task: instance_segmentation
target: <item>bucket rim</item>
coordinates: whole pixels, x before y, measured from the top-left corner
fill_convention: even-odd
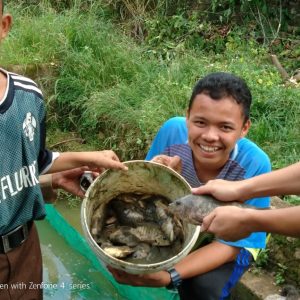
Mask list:
[[[107,169],[96,178],[87,190],[84,198],[81,205],[81,223],[84,235],[87,237],[86,239],[96,254],[101,258],[103,262],[117,269],[126,271],[126,272],[134,274],[143,274],[150,273],[162,270],[166,270],[171,267],[186,256],[191,250],[196,243],[200,233],[200,226],[198,225],[189,224],[187,225],[194,229],[193,234],[191,238],[184,248],[174,256],[170,258],[156,263],[140,264],[125,261],[114,257],[105,252],[97,243],[92,236],[88,226],[86,214],[87,207],[87,203],[89,200],[91,191],[92,191],[94,186],[98,182],[104,178],[109,175],[110,172],[127,172],[123,170]],[[142,163],[145,164],[155,165],[165,170],[180,179],[187,189],[191,194],[191,188],[190,184],[186,181],[184,177],[175,171],[171,168],[159,163],[150,161],[142,160],[132,160],[123,162],[126,166],[130,166],[132,164]],[[105,262],[107,257],[109,257],[110,261],[109,263]]]

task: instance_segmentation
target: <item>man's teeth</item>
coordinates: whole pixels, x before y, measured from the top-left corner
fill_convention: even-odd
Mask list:
[[[200,145],[200,148],[205,151],[208,152],[216,152],[218,149],[218,147],[212,147]]]

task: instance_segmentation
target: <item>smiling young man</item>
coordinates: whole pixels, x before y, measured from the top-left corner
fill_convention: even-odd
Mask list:
[[[189,183],[193,187],[198,187],[210,180],[217,178],[231,180],[242,180],[252,173],[262,173],[270,171],[270,163],[266,154],[254,144],[244,138],[250,127],[249,111],[252,99],[251,92],[243,80],[231,74],[219,72],[210,74],[198,81],[193,90],[186,116],[187,137],[188,143],[173,144],[171,138],[166,139],[171,146],[164,150],[163,155],[156,156],[153,160],[170,165],[174,158],[181,159],[181,174]],[[250,235],[248,238],[234,242],[226,242],[222,240],[214,240],[192,252],[178,263],[170,270],[139,276],[128,274],[111,269],[112,273],[118,282],[127,284],[145,286],[154,286],[159,287],[164,286],[177,287],[181,299],[201,299],[205,300],[226,299],[230,296],[230,292],[240,278],[247,269],[252,260],[252,256],[249,248],[265,248],[266,234],[261,232]],[[253,206],[264,207],[269,207],[269,198],[260,198],[247,201]],[[177,141],[184,141],[185,133],[183,128],[178,135],[173,135]],[[160,135],[167,137],[168,133],[160,131]],[[240,142],[242,152],[237,149],[238,142]],[[172,137],[172,129],[169,133]],[[175,120],[180,122],[181,118]]]

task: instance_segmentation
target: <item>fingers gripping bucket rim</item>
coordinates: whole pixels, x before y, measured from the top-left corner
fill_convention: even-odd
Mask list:
[[[108,202],[121,193],[130,193],[139,192],[153,194],[158,194],[166,197],[173,201],[180,197],[191,193],[191,188],[187,181],[180,175],[168,167],[154,162],[139,160],[123,162],[128,167],[128,171],[116,170],[107,170],[100,175],[91,185],[87,191],[81,207],[81,223],[84,235],[90,246],[100,261],[117,269],[124,270],[129,273],[136,274],[144,274],[168,269],[178,262],[190,252],[197,240],[200,232],[200,226],[196,226],[188,223],[183,223],[184,233],[185,236],[182,250],[176,255],[166,260],[157,263],[143,264],[136,264],[115,258],[105,253],[93,238],[90,232],[91,217],[95,209],[100,206],[104,208]]]

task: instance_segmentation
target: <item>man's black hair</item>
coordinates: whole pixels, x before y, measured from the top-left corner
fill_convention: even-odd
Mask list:
[[[249,120],[250,108],[252,100],[252,96],[249,88],[244,80],[232,74],[223,72],[215,72],[217,73],[212,73],[199,80],[196,84],[193,90],[190,100],[188,109],[190,110],[192,106],[194,100],[197,95],[202,93],[207,95],[211,98],[215,100],[219,100],[229,96],[233,97],[238,104],[242,105],[245,121]]]

